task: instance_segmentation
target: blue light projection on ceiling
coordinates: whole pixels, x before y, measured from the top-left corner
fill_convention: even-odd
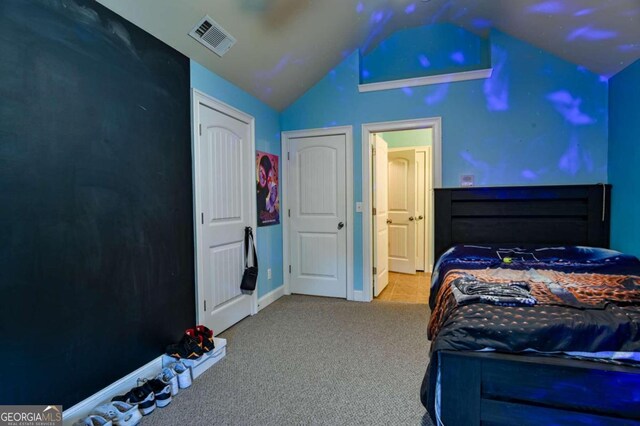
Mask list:
[[[545,97],[550,101],[551,101],[557,111],[564,117],[566,121],[576,126],[586,125],[595,123],[596,120],[581,111],[580,107],[582,102],[582,98],[574,97],[569,91],[561,90],[549,94]]]
[[[559,1],[547,1],[540,3],[528,7],[528,11],[532,13],[555,14],[561,13],[566,9],[563,3]]]
[[[404,11],[405,11],[405,14],[412,14],[416,11],[416,7],[415,3],[409,3],[411,4],[407,5]]]
[[[578,17],[579,16],[584,16],[589,15],[595,12],[597,10],[594,8],[588,8],[586,9],[582,9],[574,13],[574,16]]]
[[[618,33],[614,31],[607,30],[595,29],[590,26],[585,26],[576,29],[569,33],[566,39],[568,41],[573,41],[578,39],[582,39],[592,41],[611,39],[617,37]]]

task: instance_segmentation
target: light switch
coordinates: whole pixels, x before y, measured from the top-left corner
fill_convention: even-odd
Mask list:
[[[267,271],[267,278],[268,280],[272,279],[272,272],[271,268],[268,268]]]

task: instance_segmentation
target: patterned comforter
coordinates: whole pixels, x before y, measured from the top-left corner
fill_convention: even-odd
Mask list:
[[[640,352],[640,262],[637,258],[610,250],[581,247],[550,247],[531,249],[491,246],[455,246],[442,256],[436,266],[432,280],[430,304],[432,311],[429,327],[429,339],[433,341],[431,351],[448,350],[481,350],[489,348],[504,352],[519,352],[530,350],[545,352],[600,352],[605,351]],[[457,304],[452,292],[451,282],[462,277],[504,284],[515,282],[526,282],[537,302],[534,306],[497,306],[485,303]]]

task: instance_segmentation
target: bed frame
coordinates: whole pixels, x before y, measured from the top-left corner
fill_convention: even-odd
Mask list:
[[[640,425],[640,369],[631,367],[568,358],[491,353],[444,351],[437,354],[441,373],[441,419],[446,426],[497,425]],[[510,243],[530,246],[556,244],[609,247],[610,185],[593,185],[435,189],[435,253],[438,257],[454,244]],[[430,373],[430,399],[434,394],[436,371]],[[427,403],[433,419],[433,399]]]

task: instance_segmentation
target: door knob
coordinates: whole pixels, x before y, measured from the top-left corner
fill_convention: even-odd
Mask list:
[[[414,221],[414,217],[413,216],[409,217],[408,221],[409,220],[410,221]]]
[[[340,230],[344,227],[344,223],[343,222],[339,222],[337,229]]]
[[[422,220],[424,218],[421,214],[418,218],[418,220]]]
[[[387,224],[391,224],[392,222],[392,220],[387,219],[386,222]]]

